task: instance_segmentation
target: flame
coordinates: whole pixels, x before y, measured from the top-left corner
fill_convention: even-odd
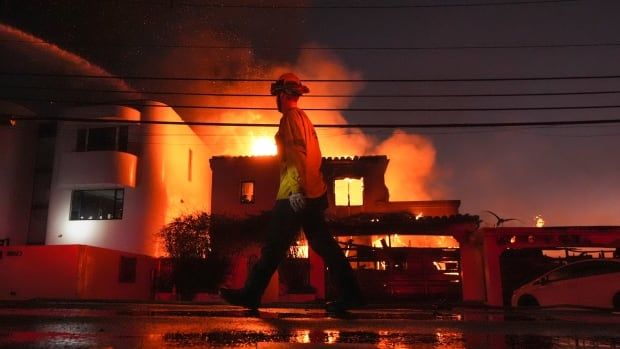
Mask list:
[[[254,156],[268,156],[277,154],[277,147],[273,138],[266,136],[257,136],[252,139],[250,154]]]
[[[316,128],[323,157],[332,157],[374,155],[385,155],[390,159],[386,174],[386,184],[390,192],[390,200],[427,200],[440,195],[429,189],[430,178],[434,178],[435,149],[428,138],[398,130],[382,141],[360,129],[352,128]],[[288,64],[275,65],[263,62],[256,62],[252,52],[240,53],[223,62],[216,56],[210,63],[214,71],[230,74],[234,71],[241,75],[274,78],[285,72],[294,71],[302,80],[310,78],[320,80],[343,80],[339,82],[309,82],[310,95],[354,95],[364,88],[362,84],[345,80],[363,80],[362,74],[346,67],[338,57],[327,50],[301,51],[297,60]],[[204,82],[195,82],[183,89],[190,90],[228,93],[234,95],[227,97],[215,96],[179,97],[171,104],[187,104],[229,106],[255,106],[272,110],[210,111],[182,109],[184,120],[217,122],[277,124],[281,116],[275,108],[275,99],[271,97],[235,97],[234,94],[265,94],[269,89],[269,82],[215,84]],[[257,140],[262,137],[272,138],[276,131],[275,127],[258,128],[254,127],[201,127],[196,131],[202,138],[211,156],[224,155],[263,155],[276,153],[271,146],[267,149],[267,141]],[[327,108],[331,109],[346,108],[353,102],[353,97],[326,98],[320,97],[301,97],[299,107],[305,110],[314,124],[347,124],[347,118],[339,111],[306,110],[313,108]],[[169,71],[170,75],[179,74],[204,73],[205,56],[177,57],[177,53],[171,52],[167,59],[187,62],[181,66],[175,66],[179,71]],[[171,67],[162,65],[156,68],[166,72]],[[315,43],[307,43],[311,46],[321,46]],[[247,67],[257,67],[255,71]]]
[[[441,235],[437,236],[431,235],[409,235],[389,234],[391,235],[372,236],[372,247],[382,248],[381,240],[385,240],[385,241],[389,247],[405,247],[428,248],[459,248],[459,242],[451,236],[445,235],[447,236]]]
[[[310,258],[309,257],[309,248],[308,241],[304,239],[304,240],[297,241],[295,244],[290,246],[288,254],[289,258],[304,259]]]
[[[433,170],[435,159],[435,150],[430,140],[422,136],[413,134],[408,134],[403,131],[396,130],[391,137],[376,148],[378,153],[387,155],[390,161],[385,176],[386,184],[389,189],[391,201],[408,200],[430,200],[434,195],[429,189],[429,182],[433,176]]]
[[[534,217],[535,222],[535,226],[540,228],[545,226],[545,222],[541,215],[538,215]]]
[[[363,193],[364,189],[363,178],[355,179],[357,178],[346,178],[342,179],[338,179],[334,181],[335,202],[336,206],[363,206]]]

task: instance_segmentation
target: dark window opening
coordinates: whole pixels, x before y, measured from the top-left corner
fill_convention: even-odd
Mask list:
[[[255,200],[254,195],[254,182],[250,181],[246,181],[241,183],[240,202],[243,204],[249,204],[254,203]]]
[[[121,256],[119,266],[119,283],[136,283],[137,257],[127,257]]]
[[[70,220],[103,220],[122,219],[123,211],[124,193],[124,189],[105,189],[103,190],[76,190],[72,192]]]
[[[128,148],[128,126],[117,127],[117,150],[121,151],[126,152]]]
[[[118,127],[107,127],[97,128],[79,129],[77,133],[76,151],[80,152],[89,151],[121,151],[126,152],[128,148],[128,126],[122,126]]]

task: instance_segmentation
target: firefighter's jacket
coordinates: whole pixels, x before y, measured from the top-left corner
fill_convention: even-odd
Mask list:
[[[291,194],[300,192],[309,198],[318,198],[326,192],[326,186],[321,171],[321,165],[322,157],[317,136],[313,125],[303,110],[294,108],[287,111],[281,118],[278,131],[275,136],[280,160],[280,181],[277,199],[287,199]]]

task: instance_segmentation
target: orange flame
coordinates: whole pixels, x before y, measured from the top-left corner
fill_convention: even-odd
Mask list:
[[[320,142],[323,156],[330,157],[373,155],[387,155],[390,161],[386,173],[386,183],[390,192],[390,200],[427,200],[436,194],[427,188],[432,175],[435,158],[435,150],[429,139],[418,135],[397,131],[382,142],[358,129],[337,129],[317,128],[317,132]],[[212,156],[221,155],[261,155],[274,154],[273,148],[261,139],[272,138],[276,131],[274,127],[259,128],[237,127],[202,127],[198,131]],[[338,58],[327,51],[319,51],[302,51],[297,63],[291,65],[275,66],[262,71],[262,76],[274,78],[285,72],[294,71],[302,80],[306,78],[332,80],[361,80],[362,75],[345,67]],[[200,104],[208,105],[253,106],[274,109],[270,110],[209,112],[207,121],[220,122],[261,123],[278,124],[280,115],[275,108],[275,99],[271,97],[200,97]],[[363,87],[360,83],[340,82],[312,82],[308,84],[311,91],[309,95],[356,95]],[[300,108],[345,108],[349,106],[353,98],[339,98],[301,97],[299,104]],[[220,86],[217,92],[263,94],[270,88],[267,82],[229,84],[225,87]],[[306,111],[314,124],[346,124],[347,120],[342,113],[335,111]],[[192,110],[186,110],[187,118],[204,120],[206,113],[192,114]],[[201,85],[194,88],[213,91],[213,86]],[[239,57],[239,61],[251,61],[251,57]]]
[[[252,141],[250,153],[253,156],[268,156],[277,154],[277,147],[273,138],[266,136],[255,136]]]

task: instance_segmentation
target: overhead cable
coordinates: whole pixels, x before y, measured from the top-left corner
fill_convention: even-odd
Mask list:
[[[152,48],[187,49],[216,50],[259,50],[284,51],[288,50],[301,51],[401,51],[442,50],[484,50],[507,49],[536,49],[577,48],[608,47],[620,47],[620,42],[584,43],[529,44],[511,45],[469,45],[447,46],[379,46],[375,47],[369,46],[274,46],[248,45],[208,45],[186,44],[132,43],[108,42],[100,41],[94,42],[72,41],[55,41],[51,42],[39,40],[0,39],[0,44],[48,45],[61,45],[74,48],[80,47],[99,48],[119,47],[128,48]]]
[[[350,112],[449,112],[478,111],[482,112],[489,111],[507,111],[562,110],[608,109],[620,108],[620,104],[612,105],[576,105],[536,106],[518,107],[514,106],[506,107],[477,107],[455,108],[334,108],[304,107],[304,110],[311,111],[327,111]],[[219,110],[250,110],[273,111],[277,109],[273,107],[249,106],[224,106],[202,105],[194,105],[156,104],[127,101],[92,102],[73,100],[59,100],[36,98],[8,98],[0,96],[0,99],[9,99],[25,101],[45,102],[51,104],[69,104],[77,106],[84,105],[123,105],[135,107],[142,107],[165,108]]]
[[[620,119],[596,119],[594,120],[575,120],[553,121],[523,122],[487,123],[440,123],[418,124],[320,124],[313,125],[316,128],[350,128],[369,129],[378,128],[401,129],[419,129],[442,128],[485,128],[508,127],[551,126],[599,125],[602,124],[620,124]],[[44,117],[4,113],[0,113],[1,116],[7,117],[18,122],[28,120],[73,122],[88,123],[111,124],[149,124],[191,126],[241,127],[280,127],[277,123],[210,122],[200,121],[177,121],[155,120],[102,119],[78,117],[52,117],[48,116]]]
[[[559,80],[582,80],[605,79],[619,79],[620,75],[611,74],[613,75],[586,75],[564,76],[542,76],[520,77],[495,77],[473,78],[410,78],[388,79],[318,79],[314,78],[302,79],[306,82],[352,83],[401,83],[430,82],[472,82],[515,81],[536,81]],[[162,76],[115,75],[72,74],[66,73],[19,72],[0,71],[0,76],[17,76],[65,78],[106,79],[141,80],[160,80],[183,81],[200,81],[223,82],[273,82],[274,78],[220,78],[216,77]]]
[[[396,94],[370,94],[366,93],[354,94],[310,94],[304,95],[304,99],[307,98],[417,98],[421,97],[426,98],[449,98],[472,97],[520,97],[543,96],[584,95],[611,94],[619,94],[620,90],[601,90],[597,91],[578,91],[544,92],[501,93],[444,93],[428,94],[424,93]],[[0,85],[0,89],[22,89],[58,91],[90,92],[103,93],[139,94],[156,95],[204,96],[211,97],[266,97],[273,98],[272,94],[248,93],[205,92],[154,91],[150,90],[144,90],[130,91],[114,89],[101,89],[79,88],[65,87],[10,85]]]
[[[354,9],[398,9],[421,8],[440,8],[463,7],[509,6],[516,5],[537,5],[548,4],[571,3],[578,2],[582,0],[531,0],[492,2],[487,1],[432,4],[410,4],[392,5],[388,4],[380,5],[359,5],[355,6],[349,5],[308,5],[304,4],[292,5],[284,2],[280,4],[246,4],[235,4],[228,2],[191,2],[175,0],[162,1],[142,0],[126,0],[122,3],[129,3],[153,5],[161,5],[172,8],[177,6],[182,7],[187,7],[217,9],[253,9],[276,10],[301,9],[345,9],[349,10]],[[118,0],[107,0],[116,2]]]

